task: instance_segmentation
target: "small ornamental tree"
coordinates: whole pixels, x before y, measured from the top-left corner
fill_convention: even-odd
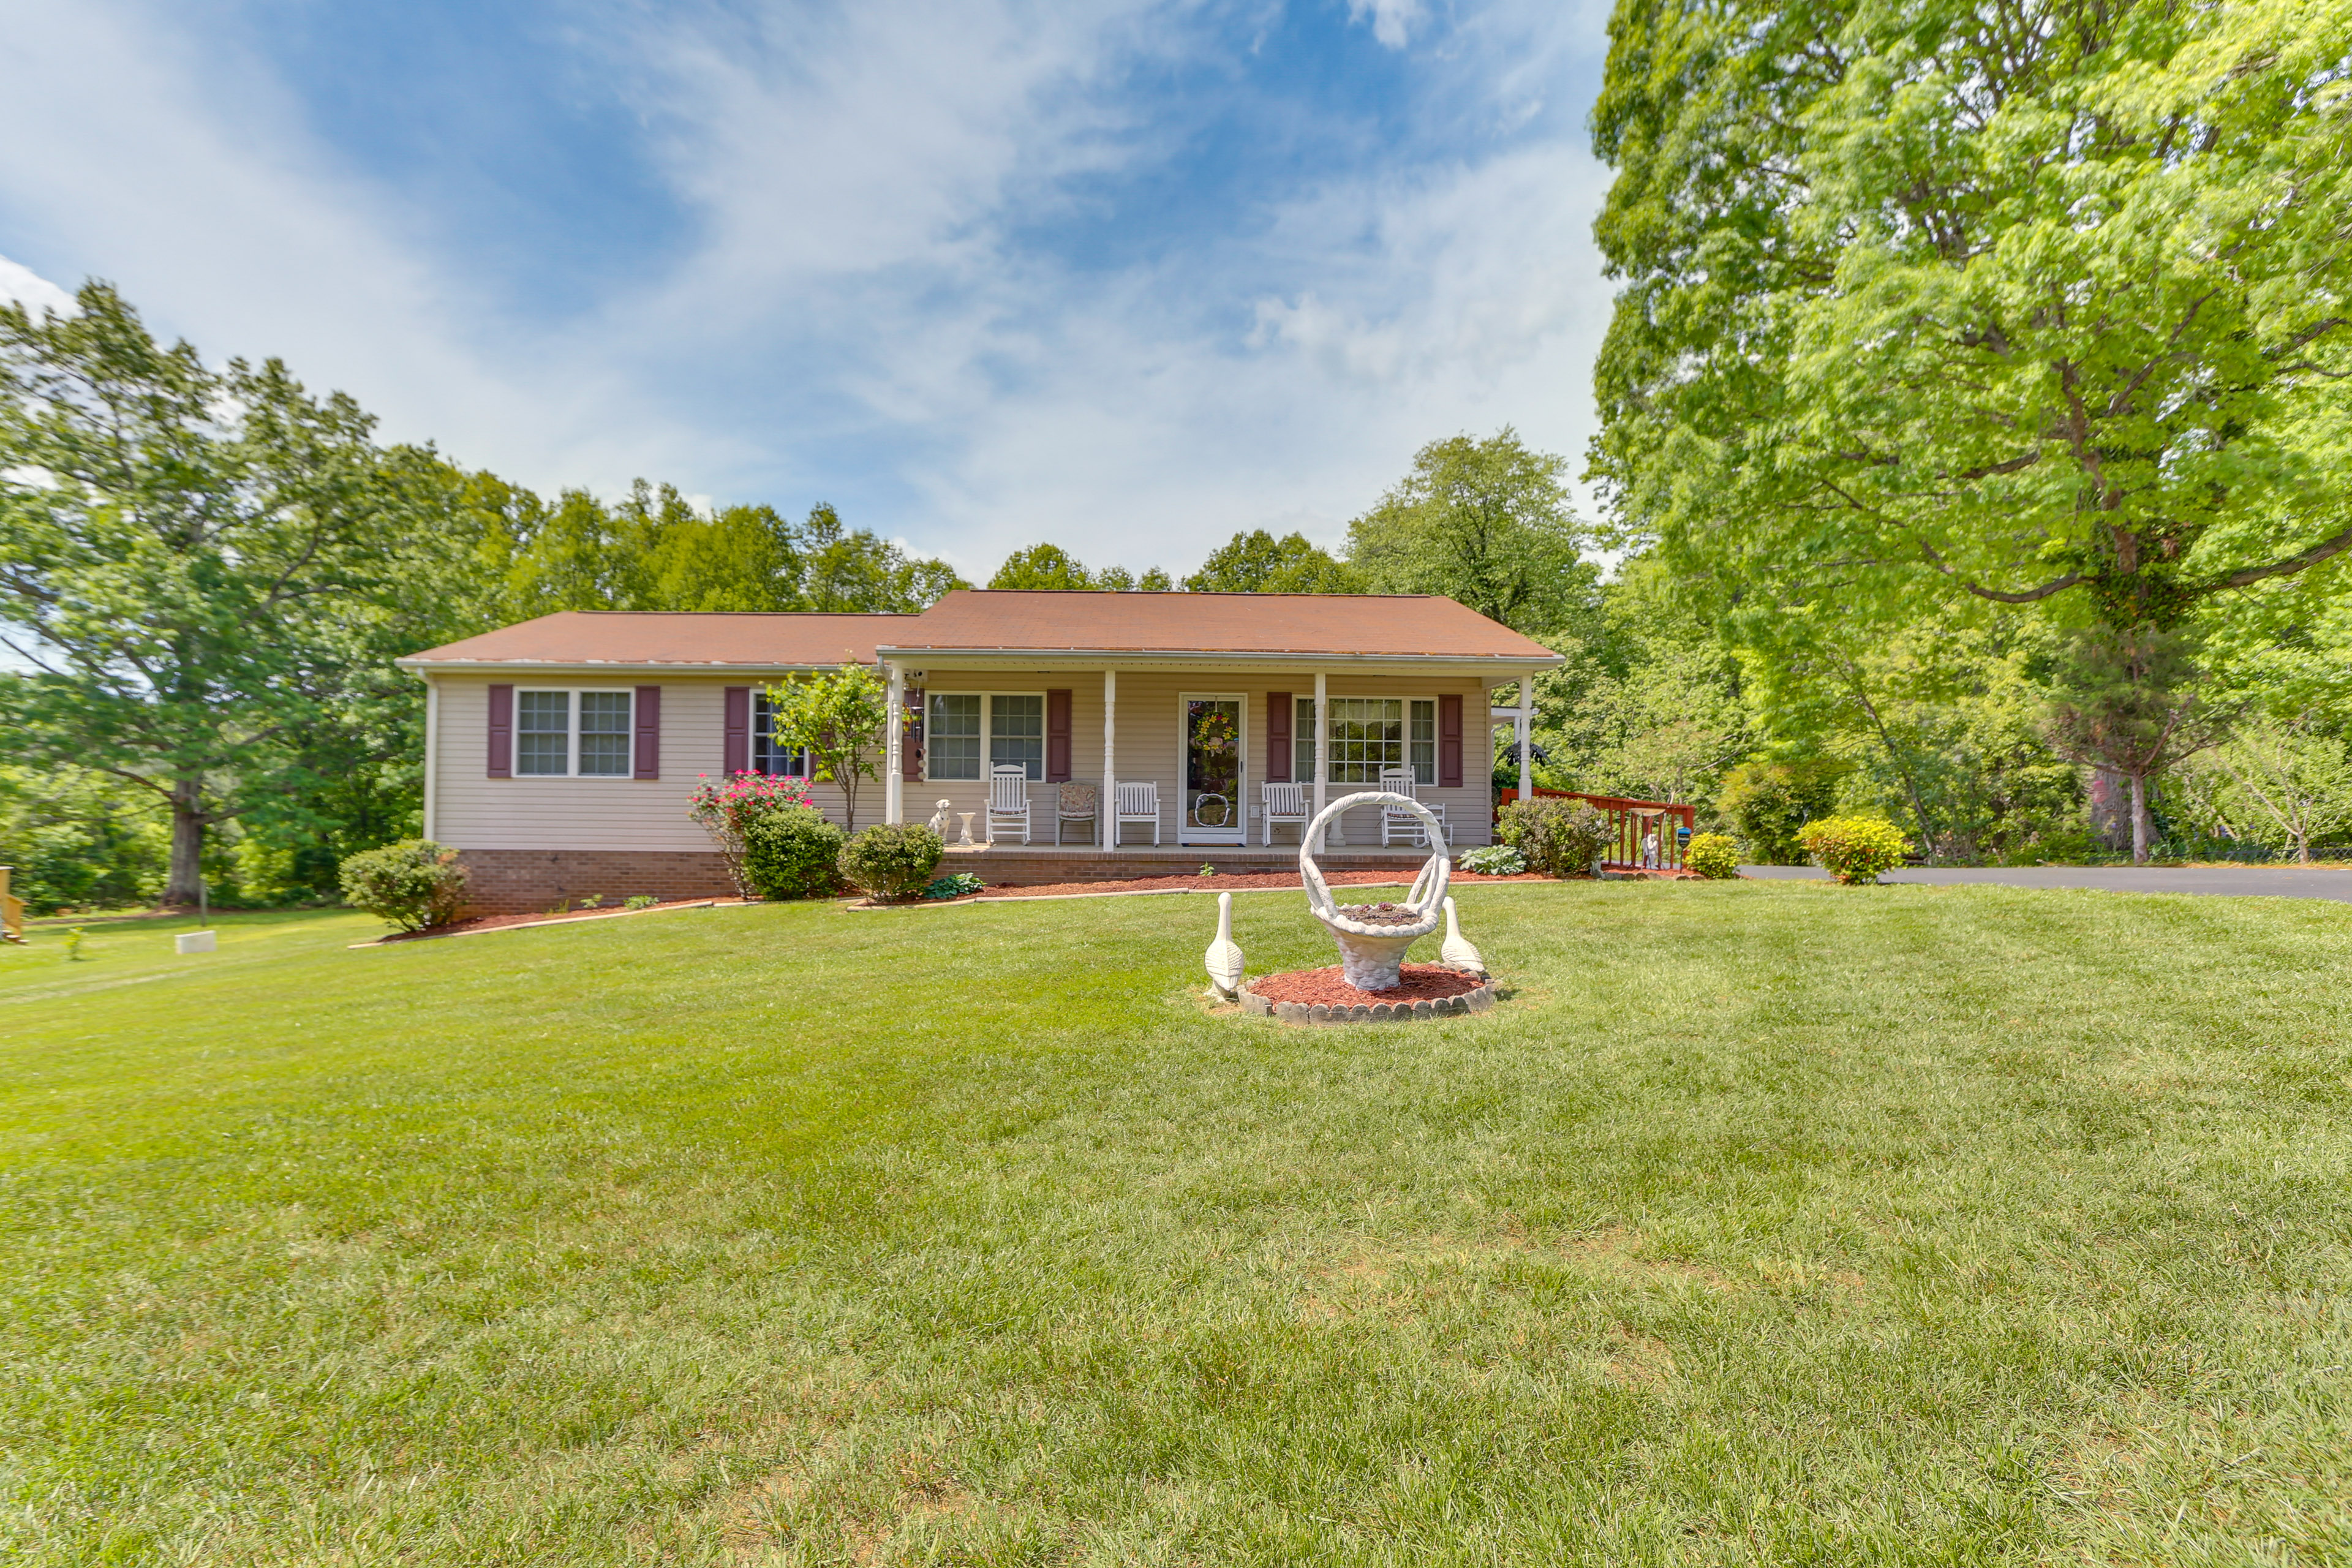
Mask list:
[[[845,795],[846,828],[855,835],[859,783],[878,777],[878,763],[886,749],[887,689],[868,667],[846,661],[835,670],[792,678],[767,689],[776,744],[789,751],[806,752],[814,779],[838,784]]]
[[[1900,866],[1912,847],[1899,829],[1883,819],[1854,817],[1825,817],[1807,824],[1799,833],[1800,841],[1810,855],[1842,883],[1849,885],[1874,885],[1882,873]]]
[[[745,860],[749,830],[755,822],[791,807],[808,807],[811,803],[807,782],[743,771],[716,782],[703,774],[688,798],[688,815],[709,834],[726,866],[732,884],[741,898],[758,894],[747,874]]]
[[[349,856],[340,863],[340,879],[347,904],[376,915],[404,931],[432,929],[453,921],[464,901],[467,877],[456,851],[428,840],[410,839]]]

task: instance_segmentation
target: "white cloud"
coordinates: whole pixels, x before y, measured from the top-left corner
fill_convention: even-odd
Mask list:
[[[1349,0],[1349,18],[1351,23],[1360,21],[1368,15],[1372,18],[1373,35],[1377,41],[1391,49],[1402,49],[1409,43],[1409,30],[1426,17],[1419,0]]]
[[[0,255],[0,300],[16,302],[36,312],[47,309],[64,314],[73,313],[77,308],[70,293],[50,282],[29,268]]]
[[[1084,266],[1033,237],[1072,211],[1079,187],[1160,164],[1171,132],[1139,111],[1134,80],[1218,61],[1189,0],[1107,0],[1091,9],[999,0],[638,11],[606,35],[605,66],[654,139],[658,169],[694,219],[668,262],[568,314],[520,320],[433,239],[437,226],[333,153],[263,68],[125,0],[25,9],[0,65],[0,143],[29,153],[0,163],[0,234],[17,253],[114,279],[165,332],[187,334],[213,355],[280,353],[312,384],[350,389],[400,438],[436,437],[449,453],[542,488],[582,482],[610,493],[641,474],[728,500],[840,501],[847,517],[983,574],[1012,547],[1053,538],[1092,562],[1187,568],[1236,528],[1300,529],[1328,541],[1433,437],[1515,424],[1532,443],[1578,456],[1591,427],[1588,367],[1608,309],[1587,228],[1603,187],[1577,127],[1533,132],[1576,50],[1601,47],[1597,30],[1547,12],[1475,14],[1441,62],[1466,150],[1440,160],[1406,153],[1247,211],[1141,260]],[[1350,8],[1391,49],[1428,20],[1417,4],[1360,0]]]

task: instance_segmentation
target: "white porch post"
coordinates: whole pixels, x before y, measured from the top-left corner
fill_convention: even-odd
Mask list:
[[[428,841],[437,841],[436,828],[438,738],[438,688],[436,679],[429,674],[424,678],[427,688],[427,705],[423,786],[422,837]]]
[[[1516,721],[1518,757],[1519,799],[1531,801],[1535,786],[1531,772],[1531,752],[1532,687],[1535,672],[1530,671],[1521,674]]]
[[[904,716],[904,673],[900,667],[894,663],[887,666],[886,761],[885,765],[886,822],[893,826],[904,823],[903,780]]]
[[[1328,765],[1328,675],[1319,669],[1315,675],[1314,710],[1313,784],[1312,788],[1313,810],[1318,817],[1327,804]],[[1328,843],[1328,828],[1319,837],[1314,851],[1320,853]]]
[[[1103,673],[1103,750],[1101,797],[1098,803],[1098,821],[1104,851],[1108,856],[1118,845],[1115,741],[1116,669],[1106,668]]]

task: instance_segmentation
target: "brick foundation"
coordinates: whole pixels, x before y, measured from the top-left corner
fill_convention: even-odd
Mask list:
[[[714,852],[671,851],[466,849],[460,855],[468,874],[467,913],[477,915],[538,913],[594,895],[611,905],[640,893],[666,900],[734,896],[722,858]],[[1155,850],[1138,846],[1112,854],[1025,854],[1018,846],[976,853],[951,850],[940,860],[939,875],[974,871],[991,884],[1034,885],[1130,879],[1190,874],[1208,861],[1225,872],[1297,872],[1297,847],[1270,848],[1230,847]],[[1426,852],[1401,849],[1385,852],[1336,849],[1318,858],[1326,871],[1389,871],[1409,879],[1419,872]]]
[[[467,913],[477,915],[537,913],[591,896],[601,896],[610,905],[641,893],[666,900],[734,896],[721,857],[711,851],[534,850],[466,849],[460,855],[468,875]]]

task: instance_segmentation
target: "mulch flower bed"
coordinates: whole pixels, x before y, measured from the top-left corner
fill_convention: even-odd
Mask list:
[[[1487,984],[1478,976],[1439,964],[1407,963],[1402,966],[1400,985],[1384,991],[1364,991],[1346,983],[1341,966],[1279,973],[1249,981],[1248,989],[1271,1002],[1344,1007],[1445,999],[1466,994]]]

